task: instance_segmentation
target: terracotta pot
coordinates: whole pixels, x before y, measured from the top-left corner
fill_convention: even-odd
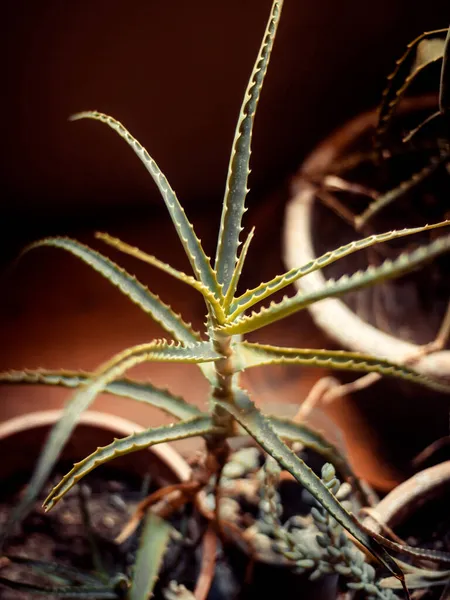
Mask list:
[[[61,410],[49,410],[32,413],[14,418],[0,424],[0,455],[9,459],[2,460],[0,466],[0,478],[4,481],[20,472],[28,471],[32,468],[50,430],[60,417]],[[62,453],[61,459],[74,462],[87,456],[99,446],[109,444],[114,437],[122,437],[145,430],[144,428],[120,417],[93,411],[88,411],[81,416],[77,426]],[[124,470],[135,475],[143,475],[151,470],[159,486],[189,479],[191,471],[187,463],[170,445],[163,443],[153,447],[120,457],[110,463],[115,469]]]
[[[387,495],[383,499],[376,507],[377,520],[367,517],[363,523],[378,533],[382,533],[380,522],[394,529],[405,524],[420,509],[433,500],[440,498],[450,497],[450,461],[446,461],[420,471],[399,485]]]
[[[407,474],[411,457],[435,439],[446,434],[448,396],[430,392],[421,387],[385,378],[370,388],[354,394],[355,405],[350,408],[350,415],[342,417],[340,410],[331,408],[331,413],[346,432],[351,454],[363,454],[367,465],[356,464],[356,470],[374,484],[387,489]],[[292,197],[287,206],[284,229],[284,259],[289,268],[300,266],[316,259],[315,236],[320,232],[312,226],[316,200],[314,186],[309,182],[315,177],[326,174],[332,163],[345,156],[360,138],[367,136],[376,123],[376,110],[362,114],[339,129],[318,146],[304,163],[292,185]],[[339,347],[372,355],[399,363],[419,350],[419,346],[384,332],[361,319],[340,299],[332,298],[310,305],[309,310],[317,326]],[[450,380],[450,351],[446,350],[422,357],[413,367],[419,372],[441,380]],[[325,277],[319,269],[294,283],[298,289],[305,292],[320,290],[325,284]],[[408,99],[401,104],[401,112],[405,114],[430,107],[435,100],[430,97]],[[381,460],[373,458],[373,452],[380,453]],[[345,402],[337,402],[336,406],[342,407]],[[406,440],[402,432],[408,433]],[[425,420],[427,427],[422,427]]]

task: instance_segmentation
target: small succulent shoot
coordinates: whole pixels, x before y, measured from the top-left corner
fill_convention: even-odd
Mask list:
[[[374,538],[345,507],[326,485],[291,449],[289,444],[296,441],[326,449],[329,457],[330,448],[304,427],[289,425],[285,421],[262,414],[239,383],[239,375],[244,369],[267,364],[297,364],[399,377],[448,393],[450,386],[419,374],[410,367],[351,352],[269,346],[242,340],[241,335],[259,329],[295,313],[320,300],[334,297],[405,273],[450,250],[450,236],[443,236],[433,242],[399,258],[329,283],[322,291],[311,294],[299,293],[245,315],[246,311],[307,274],[347,255],[380,242],[443,226],[449,222],[371,236],[354,242],[289,271],[240,295],[236,292],[253,231],[249,233],[239,255],[240,238],[247,192],[252,131],[256,108],[272,50],[283,2],[274,0],[260,50],[242,104],[232,148],[214,266],[204,250],[174,191],[150,154],[121,123],[108,115],[96,111],[79,113],[72,120],[91,119],[107,125],[126,142],[139,158],[159,189],[178,235],[192,267],[193,276],[187,275],[127,244],[103,234],[99,236],[107,244],[134,256],[192,286],[203,296],[207,309],[205,331],[200,334],[142,284],[108,258],[74,240],[59,237],[41,240],[28,248],[55,247],[69,252],[97,271],[164,328],[175,341],[158,340],[125,349],[90,374],[41,370],[4,373],[0,378],[2,382],[49,384],[76,388],[76,392],[66,406],[62,418],[55,426],[40,457],[24,499],[15,516],[22,517],[38,493],[74,428],[81,413],[89,407],[99,392],[105,391],[152,404],[179,419],[170,425],[150,429],[113,442],[77,463],[44,500],[47,511],[90,471],[114,458],[159,443],[197,436],[205,438],[211,475],[221,472],[228,453],[227,438],[245,430],[284,469],[303,485],[329,514],[396,577],[403,581],[402,571],[384,548],[384,538]],[[208,412],[202,412],[169,392],[147,383],[135,382],[122,378],[131,367],[147,361],[159,361],[198,364],[210,387]],[[157,547],[146,546],[145,553],[161,556],[163,543]],[[162,541],[168,532],[160,532]]]
[[[308,518],[295,516],[282,523],[280,517],[282,508],[276,486],[278,481],[272,476],[266,475],[264,486],[264,495],[259,507],[259,528],[271,538],[273,551],[287,560],[297,573],[305,573],[311,581],[330,574],[338,575],[350,590],[358,591],[362,598],[369,600],[396,600],[398,597],[393,590],[401,589],[401,583],[394,577],[383,577],[368,561],[368,556],[353,544],[342,528],[324,508],[315,501]],[[450,571],[419,568],[399,561],[405,572],[405,579],[409,589],[426,589],[432,586],[445,586]],[[329,463],[322,466],[321,479],[324,484],[345,506],[350,506],[351,487],[347,482],[342,484],[337,477],[335,467]]]
[[[152,597],[154,587],[156,583],[162,562],[169,543],[171,530],[172,528],[170,524],[149,510],[145,518],[143,530],[140,537],[140,542],[136,557],[134,564],[134,570],[128,597],[129,600],[146,600]]]

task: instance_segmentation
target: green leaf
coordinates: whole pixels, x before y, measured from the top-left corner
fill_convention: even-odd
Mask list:
[[[67,251],[79,258],[99,273],[114,285],[179,341],[186,343],[193,343],[199,341],[200,337],[198,333],[194,332],[190,325],[185,323],[179,315],[175,314],[171,308],[160,300],[158,296],[152,293],[132,276],[109,259],[96,251],[72,239],[56,237],[39,240],[27,247],[24,252],[41,247],[56,247]]]
[[[153,590],[157,580],[159,571],[161,567],[163,558],[169,544],[171,525],[152,512],[148,511],[142,533],[141,533],[139,546],[136,557],[131,587],[129,594],[129,600],[148,600],[153,597]]]
[[[224,285],[224,293],[228,290],[235,267],[239,242],[239,236],[242,230],[241,224],[243,215],[245,211],[245,201],[248,190],[248,176],[250,172],[249,166],[251,151],[251,144],[253,124],[260,94],[270,58],[284,0],[275,0],[272,5],[271,12],[260,49],[245,93],[237,124],[230,158],[216,254],[215,265],[219,282]]]
[[[107,125],[125,140],[141,161],[153,179],[163,198],[180,240],[196,276],[211,292],[221,296],[221,289],[217,282],[216,273],[211,269],[210,259],[206,255],[198,238],[195,233],[192,225],[189,221],[174,191],[156,163],[146,150],[121,123],[112,117],[97,111],[83,111],[72,116],[70,120],[91,119],[100,121]]]
[[[208,342],[200,342],[189,347],[168,343],[164,341],[156,341],[148,344],[143,344],[132,347],[116,355],[99,369],[88,383],[77,391],[66,406],[60,419],[53,427],[38,460],[30,482],[18,506],[13,513],[3,537],[9,534],[12,526],[26,515],[40,491],[76,425],[81,414],[88,409],[99,393],[112,381],[134,366],[146,361],[194,363],[217,359],[220,355],[213,350]]]
[[[53,489],[44,502],[44,507],[48,511],[82,478],[95,468],[113,459],[126,454],[151,447],[155,444],[221,432],[220,428],[215,428],[210,417],[197,417],[191,420],[154,428],[150,428],[142,432],[133,434],[127,437],[115,440],[107,446],[99,448],[93,453],[74,465],[73,469],[67,474],[62,479]]]
[[[95,237],[99,239],[118,250],[134,257],[163,271],[169,275],[190,286],[201,293],[207,302],[213,307],[215,315],[219,322],[223,322],[225,318],[222,307],[215,294],[211,291],[199,281],[194,278],[174,268],[153,256],[148,254],[143,251],[105,233],[96,233]]]
[[[142,382],[129,379],[120,379],[109,383],[102,392],[131,399],[151,405],[181,420],[199,416],[203,414],[196,406],[188,403],[182,398],[173,394],[169,390],[156,387],[149,382]],[[0,373],[0,384],[21,384],[61,386],[67,388],[78,388],[87,383],[93,378],[93,374],[79,371],[67,371],[36,369],[37,370],[9,371]]]
[[[99,586],[102,582],[98,578],[91,574],[73,567],[56,563],[31,559],[23,556],[15,556],[7,555],[6,557],[9,562],[26,567],[38,573],[43,574],[49,577],[55,577],[67,584],[72,583],[81,583],[87,585],[95,585]]]
[[[313,450],[322,456],[329,462],[333,464],[339,472],[351,485],[353,490],[358,492],[362,499],[366,499],[366,493],[344,455],[332,444],[327,441],[321,434],[307,426],[299,423],[296,423],[289,419],[281,418],[269,415],[267,418],[273,430],[282,440],[292,442],[299,442],[306,447]]]
[[[404,575],[395,562],[379,543],[375,541],[366,532],[354,516],[347,512],[341,504],[329,490],[317,475],[293,452],[285,444],[277,435],[272,428],[267,418],[262,415],[248,396],[243,390],[235,390],[235,404],[218,400],[219,405],[233,416],[240,425],[256,440],[258,444],[311,493],[318,502],[359,542],[395,576],[402,580]]]
[[[374,372],[382,375],[405,379],[444,393],[450,393],[450,385],[438,382],[403,365],[399,365],[373,356],[339,350],[335,351],[314,349],[292,348],[287,348],[247,342],[242,342],[235,348],[238,359],[236,368],[242,370],[257,366],[275,364],[293,364],[340,370],[344,370],[369,373]]]
[[[398,186],[383,194],[374,201],[370,203],[368,207],[359,215],[355,217],[355,225],[357,229],[361,229],[373,216],[390,204],[408,193],[432,175],[440,166],[448,161],[450,157],[450,152],[446,152],[439,156],[432,157],[427,165],[426,165],[418,172],[413,174],[411,178],[403,182]]]
[[[41,595],[46,597],[53,596],[60,598],[67,598],[87,600],[89,599],[96,600],[119,600],[118,593],[111,589],[101,586],[96,587],[92,586],[67,586],[53,587],[39,586],[12,580],[0,576],[0,584],[10,589],[29,594]]]
[[[441,72],[439,95],[439,110],[444,116],[450,108],[450,26],[446,37],[443,55],[443,62]]]
[[[250,232],[244,244],[238,260],[235,267],[227,293],[224,300],[224,305],[226,310],[228,311],[230,305],[233,300],[242,271],[245,261],[249,247],[254,235],[255,228],[253,227]]]
[[[431,46],[422,46],[422,55],[417,55],[416,52],[420,43],[433,40],[434,36],[447,32],[447,29],[432,30],[434,31],[425,32],[408,44],[407,49],[401,58],[397,61],[395,70],[388,78],[388,83],[383,93],[383,97],[379,110],[379,118],[377,128],[375,134],[376,143],[379,146],[389,127],[392,117],[399,102],[411,83],[419,73],[431,63],[442,58],[443,52],[442,46],[438,48]],[[434,50],[434,54],[427,51]]]
[[[433,229],[450,225],[450,219],[442,222],[415,228],[407,228],[369,236],[365,238],[351,242],[332,251],[327,252],[318,258],[298,268],[294,268],[285,273],[274,278],[270,281],[261,284],[257,287],[247,291],[233,302],[231,308],[230,321],[247,309],[278,291],[290,285],[299,279],[310,273],[323,268],[342,258],[360,250],[370,247],[376,244],[390,241],[395,239]]]
[[[320,300],[328,298],[337,297],[349,292],[358,290],[376,283],[397,277],[414,269],[426,262],[450,249],[450,235],[439,237],[428,245],[424,245],[409,253],[404,253],[392,261],[388,259],[377,267],[371,266],[364,271],[359,271],[350,276],[346,275],[337,280],[328,280],[322,288],[304,293],[300,291],[292,297],[286,297],[279,303],[272,302],[269,307],[264,307],[248,316],[233,320],[231,315],[228,324],[219,328],[221,332],[227,335],[243,334],[253,331],[280,320],[303,309]]]

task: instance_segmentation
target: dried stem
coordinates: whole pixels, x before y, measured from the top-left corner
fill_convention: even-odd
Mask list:
[[[206,600],[213,580],[215,569],[217,545],[217,537],[212,523],[209,523],[208,527],[203,537],[202,552],[202,557],[199,576],[197,582],[194,592],[194,596],[196,600]]]

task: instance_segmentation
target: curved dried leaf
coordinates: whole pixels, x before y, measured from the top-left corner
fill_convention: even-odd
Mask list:
[[[25,516],[35,500],[76,425],[81,414],[88,409],[97,396],[108,384],[134,366],[146,361],[195,363],[218,359],[219,355],[213,350],[208,342],[200,342],[189,347],[173,344],[169,344],[165,341],[156,341],[151,343],[132,347],[118,354],[106,363],[93,375],[93,379],[77,391],[67,404],[60,419],[53,427],[38,460],[30,482],[18,506],[13,513],[3,537],[7,536],[15,523]]]
[[[444,393],[450,393],[450,386],[418,373],[409,367],[368,355],[338,350],[334,351],[314,349],[292,348],[286,348],[247,342],[243,342],[235,349],[238,356],[237,368],[244,369],[262,365],[277,364],[295,364],[299,365],[367,373],[373,372],[382,375],[408,380]]]
[[[163,271],[169,275],[190,286],[202,294],[206,301],[213,307],[215,315],[219,322],[223,322],[224,316],[222,307],[214,293],[213,293],[199,281],[193,277],[186,274],[176,269],[152,255],[147,254],[138,248],[130,245],[106,233],[97,232],[94,236],[99,239],[118,250],[124,253],[132,256]]]
[[[152,405],[181,420],[192,418],[203,414],[196,406],[188,403],[182,398],[173,394],[169,390],[156,387],[149,382],[142,382],[129,379],[119,379],[107,384],[101,393],[108,393]],[[0,384],[22,384],[59,386],[67,388],[78,388],[92,380],[93,373],[73,371],[37,369],[35,370],[11,371],[0,373]]]
[[[357,240],[326,253],[314,260],[298,268],[294,268],[268,282],[262,283],[257,287],[247,291],[233,302],[231,309],[230,320],[257,303],[290,285],[294,282],[310,273],[323,268],[342,258],[360,250],[370,247],[376,244],[411,235],[425,231],[450,225],[450,220],[446,220],[435,224],[414,228],[407,228],[369,236],[363,239]]]
[[[197,417],[189,421],[185,421],[156,428],[150,428],[142,432],[133,434],[127,437],[115,440],[107,446],[99,448],[92,454],[74,465],[73,469],[67,474],[62,479],[53,489],[44,502],[44,508],[48,511],[82,478],[95,468],[115,458],[129,453],[148,448],[159,443],[174,441],[191,437],[206,435],[221,431],[214,427],[210,417]]]
[[[421,575],[417,573],[407,573],[405,576],[405,581],[409,589],[414,589],[427,588],[433,586],[442,586],[446,584],[446,582],[450,580],[450,571],[436,571],[432,576],[428,575]],[[400,589],[402,587],[399,581],[393,577],[388,577],[381,579],[380,584],[381,588]]]
[[[415,127],[407,133],[407,134],[403,136],[402,141],[403,143],[407,143],[411,141],[418,133],[426,129],[430,124],[435,122],[437,119],[442,117],[441,111],[436,111],[427,117]]]
[[[192,225],[189,221],[174,191],[156,163],[146,150],[121,123],[112,117],[97,111],[83,111],[72,116],[70,120],[91,119],[100,121],[107,125],[125,140],[141,161],[155,182],[163,198],[175,228],[196,276],[204,285],[219,296],[221,295],[221,290],[217,283],[216,275],[211,267],[210,260],[206,255],[199,239],[196,235]]]
[[[449,27],[445,41],[443,56],[443,62],[441,72],[439,96],[439,109],[442,114],[446,115],[450,108],[450,27]]]
[[[133,572],[131,587],[129,593],[129,600],[148,600],[153,597],[153,590],[157,580],[159,571],[170,540],[171,525],[155,514],[150,511],[148,511],[140,538],[139,547],[137,551]]]
[[[114,285],[179,341],[186,343],[194,343],[200,340],[200,336],[167,305],[162,302],[159,297],[151,292],[131,275],[108,258],[96,251],[70,238],[54,237],[40,240],[28,246],[24,252],[41,247],[56,247],[67,251],[79,258],[99,273]]]
[[[251,144],[253,124],[260,94],[270,58],[284,0],[274,0],[262,43],[245,93],[236,128],[230,159],[220,226],[215,264],[218,280],[224,287],[224,292],[227,293],[236,264],[242,218],[245,211],[245,201],[248,190],[248,176],[250,172],[249,166],[251,151]]]
[[[383,93],[382,101],[379,110],[379,117],[375,137],[377,145],[379,146],[389,127],[390,122],[399,101],[415,77],[431,62],[425,53],[423,60],[418,60],[414,69],[414,64],[417,58],[415,52],[421,42],[429,40],[435,36],[441,34],[446,33],[447,29],[432,30],[434,31],[425,32],[408,44],[406,51],[403,55],[396,63],[396,67],[394,71],[388,78],[388,83]],[[443,51],[439,58],[439,51],[435,56],[435,60],[442,58]]]
[[[374,201],[370,203],[368,207],[359,215],[355,217],[355,225],[357,229],[361,229],[373,216],[390,204],[408,193],[432,175],[440,166],[449,161],[450,156],[450,152],[446,152],[439,156],[432,157],[427,165],[426,165],[418,172],[412,175],[413,176],[396,187],[383,194]]]
[[[293,452],[285,444],[273,430],[267,418],[262,415],[248,396],[243,390],[236,390],[234,404],[226,402],[218,402],[221,407],[232,415],[241,426],[257,441],[259,445],[311,493],[316,500],[358,541],[397,578],[403,581],[403,574],[395,562],[380,544],[374,540],[361,526],[357,519],[346,510],[315,473]]]
[[[355,291],[382,281],[397,277],[414,269],[435,257],[450,250],[450,235],[439,237],[428,245],[424,245],[409,253],[404,253],[394,260],[387,260],[377,267],[371,266],[364,271],[358,271],[350,276],[346,275],[337,280],[328,280],[321,289],[305,293],[300,291],[292,297],[286,297],[279,303],[272,302],[269,307],[264,307],[257,311],[253,311],[250,315],[233,320],[231,315],[228,323],[218,329],[223,333],[229,335],[242,334],[257,330],[297,312],[318,301],[328,298],[338,297],[348,292]]]
[[[411,546],[404,543],[400,544],[384,537],[370,528],[363,526],[366,532],[386,548],[409,557],[409,558],[418,561],[420,565],[425,560],[434,562],[441,564],[450,565],[450,553],[443,551],[425,548],[420,548],[415,546]]]

